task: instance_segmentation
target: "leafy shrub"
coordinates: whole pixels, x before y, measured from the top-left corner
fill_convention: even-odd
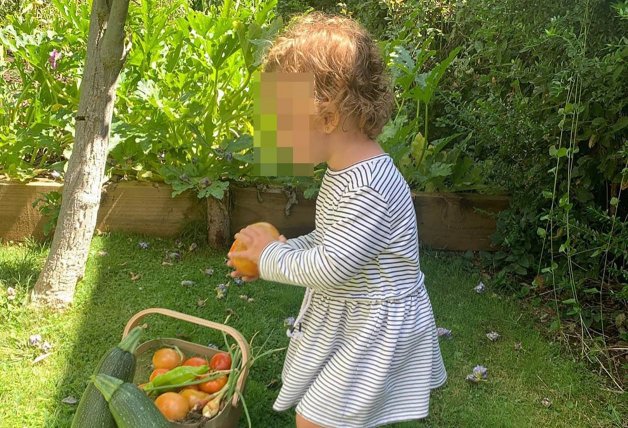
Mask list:
[[[161,1],[145,0],[131,7],[128,20],[133,46],[120,79],[113,121],[107,172],[110,176],[142,180],[163,180],[172,185],[176,194],[193,188],[201,198],[209,195],[221,197],[229,179],[237,179],[247,175],[250,159],[246,149],[252,146],[252,100],[248,90],[248,83],[269,41],[281,25],[281,20],[275,18],[275,1],[225,2],[219,6],[210,5],[202,12],[194,10],[183,0]],[[78,82],[81,77],[90,12],[87,4],[53,0],[56,13],[45,24],[27,14],[11,15],[0,32],[1,47],[7,54],[5,75],[10,78],[0,99],[0,171],[14,179],[26,180],[53,170],[62,172],[70,153],[73,140],[73,114],[78,104]],[[60,57],[52,62],[52,52],[60,52]]]

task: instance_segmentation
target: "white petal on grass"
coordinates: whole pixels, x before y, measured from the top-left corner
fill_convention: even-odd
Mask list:
[[[451,338],[452,334],[451,330],[445,328],[439,327],[437,329],[437,333],[438,337],[442,337]]]
[[[500,336],[497,332],[493,331],[492,331],[488,333],[487,332],[486,336],[489,340],[493,341],[497,341],[500,337]]]

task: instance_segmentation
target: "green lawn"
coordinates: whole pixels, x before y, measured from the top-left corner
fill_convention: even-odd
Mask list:
[[[268,348],[279,348],[288,345],[282,322],[287,316],[296,316],[303,293],[302,288],[262,282],[230,287],[226,299],[216,300],[215,285],[227,281],[223,254],[201,247],[191,252],[186,251],[195,238],[189,234],[180,248],[182,259],[163,266],[164,254],[177,250],[175,241],[148,239],[149,249],[139,249],[140,236],[112,235],[94,238],[85,278],[78,288],[74,306],[63,314],[36,311],[23,305],[28,291],[33,285],[48,249],[34,245],[0,247],[0,427],[69,427],[75,406],[61,402],[67,396],[79,398],[88,378],[103,353],[118,342],[126,321],[135,313],[147,307],[165,307],[219,322],[233,312],[229,323],[249,338],[258,331],[260,343],[268,338]],[[603,390],[602,380],[568,358],[559,348],[542,337],[529,316],[515,301],[487,290],[483,295],[473,292],[480,275],[463,257],[424,251],[422,262],[438,325],[453,330],[452,339],[440,339],[449,378],[447,384],[433,395],[429,420],[395,425],[401,427],[576,427],[620,426],[625,398]],[[245,395],[255,428],[294,426],[294,413],[274,413],[272,406],[283,361],[283,352],[257,362],[250,374]],[[212,331],[156,317],[147,319],[150,336],[184,335],[201,344],[221,343],[221,337]],[[32,334],[39,334],[52,345],[51,354],[39,363],[32,362],[42,351],[28,343]],[[471,384],[464,379],[478,363],[488,368],[488,383]],[[502,337],[491,343],[485,335],[494,329]],[[17,289],[16,299],[8,300],[7,287]],[[202,272],[209,267],[216,269],[211,277]],[[195,281],[195,285],[181,286],[183,280]],[[251,302],[241,299],[241,294],[254,298]],[[548,407],[541,403],[546,397],[552,404]],[[515,350],[516,342],[521,342],[522,350]],[[142,275],[133,282],[131,275]]]

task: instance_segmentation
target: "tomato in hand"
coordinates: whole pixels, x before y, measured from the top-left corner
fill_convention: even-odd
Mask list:
[[[182,365],[185,366],[199,366],[208,365],[208,363],[206,359],[199,357],[191,357],[186,360]]]
[[[229,370],[231,367],[232,361],[229,353],[221,352],[214,355],[211,359],[209,365],[211,369],[216,370]]]
[[[198,385],[200,390],[209,394],[217,392],[221,390],[227,382],[227,376],[223,376],[218,378]]]

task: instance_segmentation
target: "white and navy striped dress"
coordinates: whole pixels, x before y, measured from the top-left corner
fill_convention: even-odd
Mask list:
[[[261,254],[259,266],[261,279],[308,287],[287,353],[282,375],[282,388],[273,407],[278,412],[294,407],[305,418],[322,426],[366,428],[404,420],[424,418],[428,415],[430,390],[444,384],[447,377],[440,351],[432,309],[424,284],[424,276],[420,269],[417,224],[409,187],[389,156],[382,154],[340,170],[326,170],[317,201],[315,230],[309,234],[290,240],[286,243],[274,242],[268,245]]]

